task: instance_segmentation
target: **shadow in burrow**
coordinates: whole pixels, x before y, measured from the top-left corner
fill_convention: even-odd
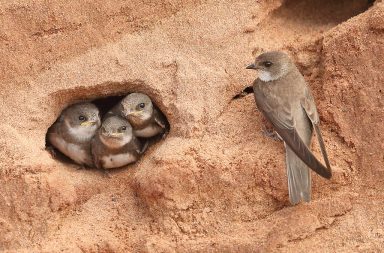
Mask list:
[[[285,0],[281,6],[272,13],[272,18],[298,22],[303,24],[322,25],[329,25],[334,26],[343,22],[367,10],[373,5],[374,1],[370,0],[342,0],[338,1],[328,0]]]

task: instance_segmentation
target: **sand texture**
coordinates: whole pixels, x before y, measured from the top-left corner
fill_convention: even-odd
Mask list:
[[[384,244],[384,25],[384,3],[361,0],[267,0],[168,0],[164,1],[146,0],[118,1],[10,0],[0,2],[0,158],[0,252],[164,252],[381,252]],[[334,174],[330,182],[313,174],[313,202],[296,206],[289,205],[283,144],[261,134],[266,121],[256,108],[252,93],[240,99],[232,99],[255,79],[257,73],[244,69],[260,53],[268,50],[283,50],[289,53],[312,88],[321,119],[321,126]],[[110,178],[100,171],[80,169],[77,165],[64,163],[53,158],[45,149],[45,132],[65,107],[75,102],[125,94],[134,90],[149,94],[168,118],[171,128],[168,137],[153,145],[136,164],[110,172]],[[312,148],[317,156],[321,157],[319,146],[314,142]]]

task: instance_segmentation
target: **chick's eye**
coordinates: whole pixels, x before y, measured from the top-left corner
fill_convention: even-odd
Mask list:
[[[143,109],[145,107],[145,103],[140,103],[139,106],[139,108]]]
[[[80,115],[79,118],[80,121],[85,121],[86,119],[86,117],[82,115]]]
[[[126,126],[122,126],[120,129],[123,131],[127,130],[126,129]]]
[[[270,67],[272,66],[272,62],[268,61],[267,61],[263,62],[263,64],[264,66],[269,68]]]

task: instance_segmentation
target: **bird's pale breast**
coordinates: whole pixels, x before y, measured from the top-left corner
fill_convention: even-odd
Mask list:
[[[147,138],[152,137],[162,132],[163,130],[161,127],[156,124],[149,124],[148,126],[142,129],[134,129],[134,134],[139,137],[142,137]]]
[[[113,154],[102,156],[101,160],[103,165],[104,169],[108,169],[121,167],[128,164],[136,161],[137,159],[137,157],[131,153],[127,152],[129,153],[117,154]]]
[[[67,142],[62,138],[59,136],[55,134],[54,134],[49,137],[51,143],[59,150],[64,154],[79,164],[85,164],[89,165],[90,163],[90,154],[80,145],[75,144]]]

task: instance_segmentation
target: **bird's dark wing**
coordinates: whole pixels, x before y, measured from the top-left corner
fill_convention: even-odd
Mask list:
[[[140,151],[137,153],[142,154],[148,149],[150,142],[147,138],[146,140],[143,140],[144,142],[141,147]]]
[[[153,115],[154,113],[154,120],[161,128],[166,129],[167,127],[167,123],[165,118],[164,115],[161,114],[157,108],[154,108]]]
[[[141,154],[145,151],[141,141],[135,136],[133,136],[133,138],[129,145],[130,145],[130,148],[129,149],[136,152],[137,155],[139,155]],[[145,148],[146,150],[146,147]]]
[[[256,92],[255,88],[255,95],[256,103],[258,107],[263,113],[268,120],[272,123],[276,131],[281,137],[284,141],[301,160],[310,168],[321,176],[325,178],[331,178],[331,171],[326,168],[316,158],[301,139],[295,128],[295,124],[291,114],[291,110],[289,104],[285,104],[275,103],[274,104],[268,103],[268,99],[260,92]],[[279,99],[274,99],[274,101],[279,101]]]
[[[99,155],[101,152],[100,150],[102,146],[98,137],[99,136],[95,136],[91,141],[91,153],[93,161],[94,164],[97,169],[103,169],[103,164],[101,160],[99,159]]]
[[[325,147],[323,139],[321,133],[319,125],[319,117],[313,97],[308,89],[306,89],[305,96],[301,101],[300,100],[302,106],[308,117],[312,123],[315,129],[317,138],[319,143],[322,154],[328,170],[331,171],[331,168],[327,153]]]

